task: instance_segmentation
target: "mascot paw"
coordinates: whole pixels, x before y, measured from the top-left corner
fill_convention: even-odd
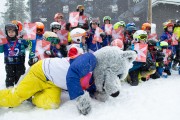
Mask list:
[[[108,95],[104,92],[95,92],[94,96],[95,98],[96,99],[100,101],[104,102],[108,99]]]
[[[82,94],[81,96],[77,98],[77,106],[78,110],[81,114],[86,115],[91,111],[91,106],[90,102],[91,98],[90,99],[89,93],[85,92],[83,96]]]

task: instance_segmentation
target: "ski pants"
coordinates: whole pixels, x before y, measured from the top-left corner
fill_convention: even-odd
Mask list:
[[[32,97],[32,103],[38,107],[46,109],[53,109],[58,108],[60,104],[61,88],[58,87],[51,82],[52,81],[47,80],[43,72],[42,67],[42,61],[39,61],[31,67],[29,71],[25,76],[19,83],[16,87],[2,90],[0,90],[0,107],[14,107],[18,106],[24,101]]]

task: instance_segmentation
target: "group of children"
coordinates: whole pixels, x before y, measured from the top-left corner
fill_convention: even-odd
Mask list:
[[[163,23],[164,33],[160,37],[160,39],[150,39],[149,37],[151,33],[151,23],[144,23],[141,30],[137,30],[136,24],[132,23],[125,24],[125,21],[120,21],[114,24],[113,27],[114,30],[121,30],[123,37],[119,39],[115,39],[110,35],[105,32],[105,24],[111,24],[111,17],[106,15],[103,19],[103,25],[104,26],[100,27],[100,20],[97,18],[91,18],[88,24],[88,20],[84,23],[78,23],[77,27],[71,27],[71,23],[66,23],[64,26],[62,23],[64,16],[60,13],[56,13],[54,19],[55,21],[50,24],[50,31],[45,31],[45,25],[41,22],[36,22],[36,40],[24,40],[23,37],[22,24],[20,21],[14,20],[10,23],[5,25],[5,32],[8,43],[0,45],[0,53],[4,52],[4,58],[6,74],[6,87],[10,87],[15,85],[18,81],[21,75],[25,74],[25,59],[26,49],[29,48],[30,49],[28,62],[31,67],[34,64],[39,60],[36,54],[36,46],[37,40],[48,40],[51,44],[50,50],[45,51],[44,54],[50,57],[69,57],[73,59],[79,55],[88,52],[92,53],[105,46],[117,46],[123,50],[134,50],[134,44],[137,43],[148,44],[148,50],[146,62],[139,62],[135,61],[132,68],[129,70],[129,74],[127,77],[127,82],[133,86],[137,86],[140,80],[146,81],[150,78],[154,79],[162,77],[167,77],[167,75],[171,75],[171,67],[173,70],[177,70],[180,60],[180,21],[177,21],[175,24],[170,21]],[[69,31],[68,36],[68,42],[64,44],[58,36],[57,32],[62,29]],[[104,31],[99,34],[103,41],[94,41],[95,31],[99,27]],[[77,9],[80,16],[84,15],[84,6],[78,4]],[[177,33],[177,36],[179,40],[177,45],[172,44],[173,40],[172,39],[173,33]],[[164,55],[164,53],[165,50],[170,52]],[[163,62],[166,56],[166,62]]]

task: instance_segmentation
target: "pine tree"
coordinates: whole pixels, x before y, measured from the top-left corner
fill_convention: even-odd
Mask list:
[[[29,4],[25,4],[25,0],[7,0],[6,4],[5,5],[7,8],[6,12],[4,12],[3,19],[4,17],[4,22],[5,24],[8,23],[13,20],[18,20],[22,22],[24,22],[28,20],[29,19],[28,14],[29,12],[27,10],[28,6],[27,5]]]

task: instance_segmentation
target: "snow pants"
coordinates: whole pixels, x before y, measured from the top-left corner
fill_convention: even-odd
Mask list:
[[[25,76],[19,83],[16,87],[2,90],[0,90],[0,107],[14,107],[18,106],[24,101],[32,97],[32,103],[38,107],[46,109],[53,109],[58,108],[60,104],[61,88],[58,87],[51,82],[52,81],[47,80],[43,72],[42,67],[42,61],[39,61],[31,67],[29,71]]]

